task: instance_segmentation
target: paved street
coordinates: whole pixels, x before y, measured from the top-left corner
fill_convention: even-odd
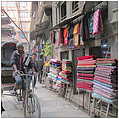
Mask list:
[[[87,117],[87,118],[89,117],[88,114],[79,109],[69,102],[55,94],[54,92],[50,91],[45,88],[44,88],[39,84],[38,83],[37,88],[35,92],[36,93],[38,94],[39,102],[40,100],[41,110],[41,117],[44,118],[73,118],[73,117],[76,118]],[[4,112],[3,113],[2,117],[5,118],[23,118],[24,116],[23,117],[23,112],[22,103],[18,102],[16,99],[16,97],[7,95],[3,95],[2,99],[3,101],[3,105],[6,111]],[[8,92],[3,92],[6,93]]]

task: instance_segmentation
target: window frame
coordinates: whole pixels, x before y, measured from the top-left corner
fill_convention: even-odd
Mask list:
[[[77,12],[79,9],[79,1],[72,1],[72,14]],[[74,3],[74,10],[73,8],[73,4]],[[77,2],[76,4],[73,2]],[[77,7],[76,8],[76,6],[77,6]]]
[[[60,17],[60,21],[64,21],[62,20],[66,19],[67,15],[67,12],[66,15],[62,17],[62,5],[65,3],[67,5],[65,0],[64,2],[63,2],[61,2],[60,5],[59,15]],[[67,11],[66,9],[65,11]],[[66,6],[66,7],[67,7],[68,6]]]

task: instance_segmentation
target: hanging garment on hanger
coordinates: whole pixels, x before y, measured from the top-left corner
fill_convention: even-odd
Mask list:
[[[63,32],[64,38],[64,45],[67,45],[68,43],[68,29],[66,28],[65,27]]]
[[[63,45],[64,43],[63,30],[63,29],[62,27],[59,31],[59,41],[60,45]]]
[[[58,46],[59,46],[60,42],[59,35],[59,28],[55,33],[55,40],[56,38],[55,45]]]
[[[81,23],[79,31],[80,33],[80,37],[81,37],[83,41],[85,41],[89,39],[89,31],[87,19],[86,15],[81,19]]]
[[[89,30],[89,40],[91,40],[95,39],[94,35],[93,34],[93,14],[88,14],[87,17],[88,26]]]
[[[101,34],[103,32],[103,28],[102,15],[101,17],[102,13],[101,15],[101,10],[99,9],[95,11],[93,17],[93,35]]]
[[[54,43],[54,32],[52,30],[50,33],[50,38],[52,43]]]
[[[77,24],[74,26],[73,35],[74,46],[77,46],[75,47],[79,46],[80,42],[79,44],[79,29],[80,25],[78,24]]]
[[[68,29],[68,40],[71,41],[69,40],[73,39],[73,35],[74,25],[72,23]]]
[[[68,48],[74,48],[73,43],[73,34],[74,26],[75,25],[71,24],[69,29],[68,32],[68,42],[69,40],[68,44]]]

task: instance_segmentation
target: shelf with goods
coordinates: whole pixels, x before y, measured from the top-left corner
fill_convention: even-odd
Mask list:
[[[51,88],[52,88],[57,90],[60,86],[60,82],[58,78],[57,78],[59,73],[61,70],[61,61],[60,61],[56,59],[51,59],[50,61],[51,67],[50,65],[50,70],[48,74],[49,82],[51,85],[50,84]]]
[[[116,106],[113,105],[116,105],[118,102],[118,75],[117,60],[108,58],[97,58],[96,63],[96,67],[97,65],[94,75],[95,75],[94,77],[93,86],[93,90],[92,97],[102,101],[99,102],[107,103],[107,107],[106,107],[107,112],[106,113],[106,117],[109,115],[107,115],[110,111],[111,110],[109,109],[114,110],[110,108],[112,108]],[[112,107],[109,106],[112,105]]]

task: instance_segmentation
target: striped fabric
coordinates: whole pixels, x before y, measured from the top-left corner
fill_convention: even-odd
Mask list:
[[[101,10],[99,9],[95,11],[93,17],[93,35],[99,34],[102,33],[103,29],[103,25],[102,21]]]
[[[68,60],[63,60],[62,63],[62,70],[59,74],[59,78],[60,77],[64,80],[72,82],[71,81],[73,80],[72,69],[72,62]]]
[[[93,96],[100,99],[104,100],[109,103],[110,101],[110,103],[114,101],[116,98],[117,100],[117,96],[118,96],[117,94],[118,90],[117,92],[118,87],[117,89],[118,86],[117,83],[118,85],[117,80],[118,82],[117,73],[117,69],[115,60],[109,59],[105,60],[107,59],[102,58],[98,58],[96,62],[97,66],[94,75],[95,73],[93,84]],[[113,65],[115,66],[112,66]]]
[[[76,83],[77,88],[79,88],[83,89],[87,91],[92,91],[92,86],[93,82],[92,82],[94,78],[94,73],[96,65],[95,66],[96,61],[94,59],[93,61],[93,56],[82,56],[77,58],[78,62],[77,67],[77,85]]]

